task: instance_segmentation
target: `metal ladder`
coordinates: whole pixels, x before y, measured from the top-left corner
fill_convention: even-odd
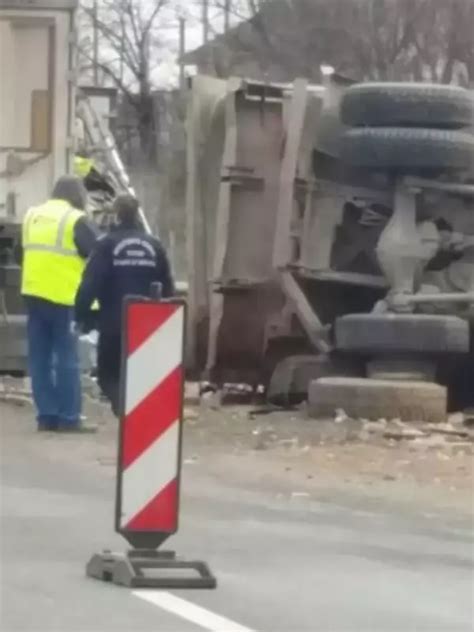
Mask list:
[[[77,116],[82,120],[86,132],[92,142],[94,148],[101,152],[107,170],[107,174],[118,192],[127,193],[135,196],[135,191],[131,185],[130,180],[116,145],[114,138],[106,128],[103,122],[94,109],[87,97],[81,96],[77,105]],[[151,229],[148,221],[142,208],[139,208],[140,218],[147,233],[151,235]]]

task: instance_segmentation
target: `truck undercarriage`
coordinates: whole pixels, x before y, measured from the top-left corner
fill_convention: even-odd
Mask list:
[[[271,375],[282,358],[293,372],[299,361],[287,363],[290,355],[309,367],[308,354],[320,356],[313,364],[315,377],[321,376],[321,356],[347,366],[349,373],[391,379],[449,380],[469,356],[474,274],[473,255],[474,167],[473,94],[460,88],[414,84],[350,84],[334,75],[325,87],[314,87],[299,79],[291,86],[267,85],[233,79],[226,82],[197,77],[191,98],[188,156],[188,233],[190,258],[191,356],[209,380],[218,384],[237,381],[269,385]],[[282,395],[276,386],[275,401]]]

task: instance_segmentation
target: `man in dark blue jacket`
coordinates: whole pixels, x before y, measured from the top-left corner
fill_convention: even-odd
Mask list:
[[[75,307],[76,321],[79,327],[86,328],[90,320],[91,307],[95,300],[99,301],[98,325],[99,337],[97,362],[99,386],[106,397],[110,400],[114,413],[118,416],[121,351],[122,306],[124,297],[129,295],[150,297],[152,283],[161,282],[163,298],[171,297],[175,291],[169,264],[165,251],[158,240],[145,233],[139,215],[139,206],[136,199],[129,195],[121,195],[113,202],[118,225],[113,232],[99,240],[84,272],[82,282],[77,294]]]

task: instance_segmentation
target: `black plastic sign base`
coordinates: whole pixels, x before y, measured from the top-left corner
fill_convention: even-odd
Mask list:
[[[134,549],[125,553],[118,553],[107,551],[93,555],[86,567],[87,576],[103,581],[130,588],[181,589],[215,589],[217,585],[216,579],[212,574],[207,564],[201,561],[187,561],[177,557],[173,551],[161,551],[146,549]],[[192,571],[196,574],[188,576],[182,576],[182,572],[187,570]],[[171,571],[176,571],[179,576],[173,577]]]

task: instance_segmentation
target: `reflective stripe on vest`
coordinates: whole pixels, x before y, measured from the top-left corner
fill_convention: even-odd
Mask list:
[[[51,200],[41,207],[30,209],[25,218],[23,226],[23,243],[24,257],[22,275],[22,294],[41,298],[62,305],[72,306],[81,280],[85,264],[84,260],[80,257],[74,243],[74,225],[85,214],[73,208],[66,202],[59,200]]]
[[[24,248],[23,246],[24,251],[39,251],[57,253],[66,256],[78,256],[78,251],[74,248],[63,248],[62,246],[64,239],[67,222],[71,215],[78,212],[74,209],[70,207],[64,214],[58,225],[57,234],[55,245],[47,245],[40,243],[29,242],[27,238]],[[33,209],[30,220],[26,219],[26,236],[28,237],[31,219],[34,217],[34,211]]]

